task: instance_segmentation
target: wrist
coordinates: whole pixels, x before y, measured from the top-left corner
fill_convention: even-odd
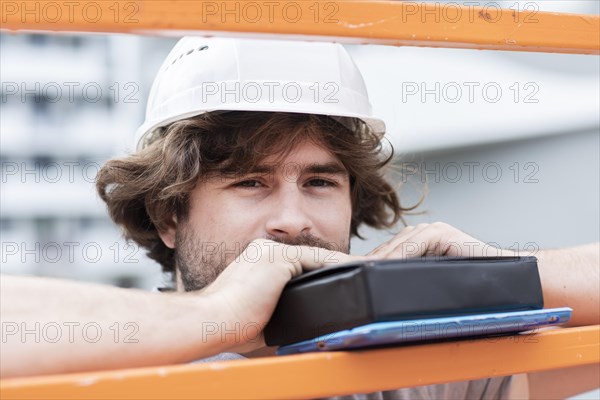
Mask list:
[[[178,293],[168,294],[167,309],[162,313],[167,330],[175,334],[170,339],[173,344],[173,351],[178,348],[184,356],[185,361],[191,361],[212,356],[226,351],[232,346],[227,343],[228,322],[217,297],[210,294],[194,292]],[[230,333],[231,339],[235,336]]]
[[[264,342],[262,332],[264,326],[255,321],[251,321],[235,312],[228,299],[222,292],[216,291],[208,291],[203,293],[192,295],[199,304],[198,315],[209,316],[208,318],[202,318],[197,329],[201,332],[204,344],[221,352],[233,352],[250,351],[260,347],[264,346]]]

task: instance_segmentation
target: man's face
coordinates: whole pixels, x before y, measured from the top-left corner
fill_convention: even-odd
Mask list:
[[[232,177],[217,176],[212,179],[200,179],[190,198],[188,218],[177,225],[174,243],[176,250],[177,269],[181,280],[178,284],[178,290],[198,290],[213,282],[217,277],[253,239],[265,238],[293,245],[303,245],[327,248],[348,253],[352,210],[350,195],[350,182],[348,174],[340,161],[321,146],[307,140],[297,146],[282,161],[275,155],[268,156],[260,164],[259,169]]]

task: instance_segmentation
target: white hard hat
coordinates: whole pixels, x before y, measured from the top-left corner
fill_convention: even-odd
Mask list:
[[[328,42],[315,42],[224,38],[184,37],[175,46],[164,61],[152,86],[147,105],[145,121],[136,134],[137,149],[141,149],[151,138],[156,130],[176,121],[214,111],[252,111],[289,112],[310,114],[329,115],[344,123],[344,117],[353,117],[361,119],[377,133],[385,133],[385,122],[373,117],[364,81],[358,69],[342,45]]]

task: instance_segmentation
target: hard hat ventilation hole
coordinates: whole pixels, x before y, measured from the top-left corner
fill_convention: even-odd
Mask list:
[[[195,50],[200,51],[202,51],[208,49],[208,48],[207,44],[196,49],[192,49],[188,51],[184,54],[182,53],[177,57],[175,57],[171,63],[165,70],[169,69],[170,66],[174,64],[185,56],[189,55],[195,51]]]

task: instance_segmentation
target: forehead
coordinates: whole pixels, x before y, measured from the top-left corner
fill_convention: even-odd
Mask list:
[[[284,154],[271,154],[263,158],[259,164],[276,165],[293,163],[294,164],[312,164],[335,163],[341,166],[342,164],[338,158],[333,154],[323,145],[306,139],[295,146]]]

